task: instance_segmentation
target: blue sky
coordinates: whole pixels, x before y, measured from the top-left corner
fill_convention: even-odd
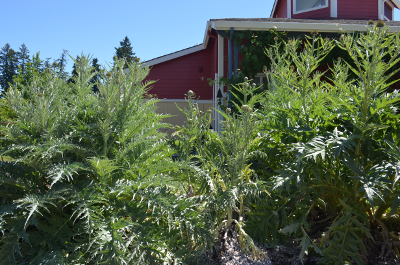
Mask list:
[[[53,0],[49,1],[39,0],[16,0],[2,2],[2,18],[3,24],[0,34],[0,44],[1,48],[8,42],[15,51],[24,42],[31,54],[41,51],[40,59],[50,58],[57,59],[65,48],[73,58],[82,53],[91,55],[99,59],[100,64],[104,65],[112,60],[113,55],[120,42],[126,35],[130,40],[134,51],[141,60],[147,60],[195,45],[202,42],[207,20],[215,18],[246,18],[269,17],[274,0],[249,0],[245,1],[211,0],[196,1],[178,0],[163,1],[159,0],[147,1],[129,0],[117,0],[111,1],[95,0]],[[400,19],[400,11],[396,10],[395,15],[395,20]],[[67,69],[71,68],[73,63],[69,58]]]

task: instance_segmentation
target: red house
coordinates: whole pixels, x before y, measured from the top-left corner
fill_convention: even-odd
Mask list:
[[[343,29],[347,32],[366,31],[368,20],[385,20],[390,27],[389,31],[400,32],[400,22],[393,21],[394,8],[400,8],[400,0],[275,0],[270,18],[260,18],[244,19],[240,18],[222,19],[212,19],[207,22],[204,37],[202,44],[156,58],[145,62],[151,69],[147,80],[157,80],[150,93],[158,96],[162,101],[159,105],[159,112],[175,115],[166,121],[175,125],[182,125],[185,119],[175,106],[176,103],[181,108],[185,106],[185,94],[190,90],[194,91],[198,99],[199,107],[205,111],[210,108],[218,109],[218,91],[222,92],[225,104],[227,94],[226,87],[216,82],[210,84],[209,80],[218,80],[222,77],[231,78],[239,67],[240,59],[238,45],[233,42],[235,32],[248,30],[253,31],[267,31],[272,30],[299,33],[304,32],[308,33],[314,30],[323,33],[337,33]],[[213,114],[213,129],[220,131],[220,115],[214,109]],[[254,78],[257,83],[263,84],[264,75],[261,68],[259,73]]]

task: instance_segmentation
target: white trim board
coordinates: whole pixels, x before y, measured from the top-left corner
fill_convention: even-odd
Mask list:
[[[161,103],[162,102],[166,102],[164,103],[173,102],[187,102],[187,100],[185,99],[159,99]],[[213,100],[197,100],[197,103],[202,104],[212,104],[213,102]],[[196,102],[196,100],[192,100],[192,102]]]
[[[206,30],[204,36],[203,43],[186,49],[169,54],[152,59],[144,62],[143,64],[148,66],[152,66],[158,64],[174,59],[193,53],[207,48],[208,40],[209,42],[209,37],[207,33],[212,29],[212,24],[209,20],[206,25]]]
[[[291,1],[293,0],[286,0],[287,2],[287,18],[291,18]],[[275,13],[278,1],[286,1],[284,0],[275,0],[274,5],[271,12],[270,18],[273,18],[273,14]]]
[[[193,53],[200,51],[204,49],[204,45],[202,44],[200,44],[193,47],[189,48],[173,53],[169,54],[150,60],[147,61],[142,64],[144,64],[148,66],[151,66],[168,61],[174,59]]]
[[[273,8],[271,12],[270,18],[273,18],[273,15],[275,12],[277,4],[278,1],[281,1],[279,0],[275,0]]]
[[[394,10],[395,6],[391,0],[384,0],[383,3],[383,18],[388,21],[394,20]],[[392,18],[391,20],[385,16],[385,3],[387,3],[392,9]]]
[[[330,5],[331,3],[330,8],[330,16],[334,18],[337,18],[338,16],[338,5],[337,0],[331,0],[330,3],[331,1]]]
[[[392,1],[388,0],[385,0],[384,2],[385,4],[385,2],[393,8],[394,8],[394,3],[393,5]]]
[[[398,0],[392,0],[393,4],[394,3],[396,7],[400,9],[400,1]]]
[[[341,24],[333,22],[331,23],[309,23],[287,22],[265,22],[243,21],[214,21],[214,25],[216,30],[228,30],[233,27],[237,30],[267,30],[274,29],[278,31],[286,31],[307,32],[311,32],[312,30],[316,30],[320,32],[338,32],[342,30],[349,32],[362,31],[367,31],[368,25],[354,24]],[[389,32],[400,32],[400,27],[394,26],[389,27]]]
[[[313,30],[316,30],[320,32],[337,32],[344,30],[348,32],[361,31],[367,31],[367,25],[351,24],[341,24],[333,22],[331,23],[309,23],[287,22],[267,22],[245,21],[217,21],[207,22],[206,31],[204,38],[204,43],[173,53],[143,62],[144,65],[151,66],[190,54],[205,49],[207,46],[209,38],[207,33],[209,29],[213,28],[217,30],[228,30],[232,27],[236,30],[266,30],[274,29],[278,31],[286,31],[309,32]],[[393,26],[389,27],[389,32],[400,32],[400,27]],[[397,2],[400,4],[399,0],[392,0],[397,6]]]
[[[209,38],[208,32],[211,32],[212,28],[212,23],[209,21],[207,21],[206,26],[203,42],[203,49],[206,49],[207,47],[208,42]]]
[[[385,6],[384,7],[385,3],[386,3],[392,7],[392,20],[394,20],[394,8],[396,8],[400,9],[400,1],[398,0],[378,0],[378,18],[381,18],[379,19],[390,21],[384,14]]]

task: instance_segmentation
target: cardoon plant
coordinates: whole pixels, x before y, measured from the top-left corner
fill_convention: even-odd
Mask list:
[[[124,62],[116,62],[116,67],[102,77],[97,85],[99,91],[94,93],[90,81],[96,73],[90,66],[88,57],[83,56],[76,63],[76,75],[70,83],[66,83],[50,70],[43,76],[35,76],[32,82],[21,89],[11,88],[6,95],[7,106],[16,112],[18,119],[8,127],[2,140],[6,143],[1,153],[12,158],[12,162],[1,162],[0,185],[1,200],[0,213],[0,259],[3,264],[47,263],[62,264],[161,264],[165,262],[176,263],[194,258],[201,254],[210,243],[208,230],[196,205],[181,195],[172,178],[182,165],[171,161],[172,152],[166,144],[165,137],[159,129],[166,126],[159,121],[166,116],[155,114],[157,100],[144,97],[153,82],[143,82],[150,69],[137,63],[130,63],[128,69],[120,69]]]

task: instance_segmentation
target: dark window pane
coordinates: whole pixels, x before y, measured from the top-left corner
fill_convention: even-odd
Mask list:
[[[326,6],[326,1],[328,0],[297,0],[296,3],[296,8],[295,6],[296,11],[300,11],[317,8],[322,6]]]
[[[392,15],[392,7],[388,4],[385,2],[384,5],[384,14],[389,20],[393,20]]]

